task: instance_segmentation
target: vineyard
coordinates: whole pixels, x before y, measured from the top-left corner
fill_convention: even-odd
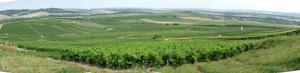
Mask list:
[[[266,38],[280,36],[284,36],[299,35],[300,31],[296,25],[275,24],[250,21],[226,20],[213,20],[203,16],[189,13],[177,12],[164,12],[166,13],[148,14],[122,14],[100,15],[95,15],[90,18],[37,18],[19,19],[0,22],[0,24],[3,24],[0,30],[0,42],[10,42],[21,48],[41,52],[55,52],[55,59],[82,63],[90,65],[96,65],[100,67],[116,69],[126,69],[134,67],[140,67],[145,68],[171,66],[180,66],[186,64],[191,64],[199,62],[215,61],[229,58],[250,50],[256,49],[257,43],[256,41]],[[237,41],[244,41],[242,42],[235,42]]]
[[[219,60],[226,58],[231,57],[245,51],[251,50],[254,45],[253,43],[243,43],[243,44],[224,42],[226,41],[206,40],[185,40],[183,41],[165,41],[153,43],[142,42],[132,43],[128,43],[109,45],[97,46],[85,48],[84,47],[80,48],[66,49],[62,55],[62,58],[66,60],[84,62],[84,63],[95,64],[101,66],[112,68],[131,68],[132,66],[151,67],[161,67],[165,65],[180,65],[188,63],[193,63],[201,61]]]

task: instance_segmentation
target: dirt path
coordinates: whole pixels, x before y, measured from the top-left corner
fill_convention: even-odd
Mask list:
[[[130,34],[128,35],[127,35],[119,37],[117,38],[123,38],[135,35],[136,34]]]
[[[28,26],[38,34],[42,37],[40,38],[44,38],[45,37],[31,26],[32,25],[27,24]]]
[[[154,23],[163,24],[170,24],[174,23],[185,24],[193,24],[195,23],[185,22],[180,22],[166,21],[159,21],[148,19],[138,19],[146,22]]]
[[[191,27],[190,27],[185,30],[191,30],[193,28]]]
[[[25,40],[25,39],[21,37],[17,37],[21,40]]]
[[[192,39],[196,37],[183,37],[181,38],[165,38],[165,40],[181,40],[188,39]]]
[[[69,32],[71,32],[67,30],[58,26],[54,25],[53,26],[64,31]]]
[[[105,31],[110,31],[114,29],[115,28],[109,28]]]
[[[2,28],[3,24],[0,24],[0,30]]]

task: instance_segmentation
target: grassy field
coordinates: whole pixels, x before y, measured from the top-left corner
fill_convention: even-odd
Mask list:
[[[23,57],[22,59],[26,60],[30,59],[37,60],[44,60],[44,58],[63,59],[70,61],[71,60],[78,62],[85,61],[91,64],[103,66],[105,68],[119,69],[120,67],[125,68],[132,68],[137,62],[145,65],[135,65],[139,68],[143,68],[142,71],[148,68],[154,68],[154,71],[171,73],[176,72],[180,73],[187,69],[191,69],[191,73],[200,72],[206,72],[210,73],[221,72],[234,72],[235,68],[229,69],[223,69],[230,65],[234,65],[231,67],[237,67],[241,65],[239,61],[248,62],[248,60],[256,60],[251,55],[252,52],[262,52],[260,54],[268,53],[268,50],[283,48],[279,46],[275,48],[273,47],[265,47],[260,51],[251,49],[256,47],[259,42],[264,38],[277,37],[269,40],[274,40],[281,39],[285,41],[289,41],[293,40],[277,36],[285,35],[299,34],[298,25],[275,24],[249,21],[225,20],[213,20],[207,17],[193,13],[181,12],[166,12],[168,13],[146,14],[111,14],[94,16],[90,18],[68,19],[43,18],[4,22],[0,22],[0,24],[4,24],[0,31],[0,42],[11,42],[21,48],[37,51],[37,53],[32,54],[23,52],[14,54],[6,53],[1,54],[3,60],[5,60],[9,57],[18,57],[11,60]],[[269,71],[265,71],[270,68],[263,69],[261,68],[269,66],[261,66],[258,64],[265,64],[264,61],[253,61],[249,69],[249,73],[256,69],[262,69],[257,72],[276,72],[294,70],[298,66],[292,67],[283,67],[282,65],[278,65],[279,67],[273,67],[271,66]],[[66,71],[75,72],[71,69],[77,69],[81,71],[90,71],[97,72],[97,69],[90,68],[86,69],[75,65],[70,65],[66,63],[64,67],[56,66],[58,63],[51,63],[53,68],[58,67],[58,70],[52,69],[49,72],[60,71],[66,67],[74,67],[70,69],[66,68]],[[18,72],[23,71],[18,69],[9,69],[12,67],[4,68],[8,65],[2,65],[1,71]],[[280,61],[275,59],[274,62],[265,61],[271,64]],[[162,53],[166,50],[175,53]],[[18,60],[7,63],[9,64],[16,63]],[[28,72],[32,72],[31,68],[29,69],[24,69]],[[42,56],[40,52],[46,53],[48,54]],[[275,46],[277,45],[262,44],[262,45]],[[243,72],[247,72],[248,68],[241,71]],[[174,66],[166,66],[170,64],[168,63],[176,65]],[[298,39],[296,36],[289,38]],[[297,46],[291,46],[291,48],[297,48]],[[282,45],[293,45],[291,44],[279,44]],[[154,39],[155,35],[160,37]],[[192,50],[202,50],[197,52]],[[227,64],[223,66],[219,66],[217,65]],[[21,65],[26,63],[19,62]],[[288,43],[297,43],[296,41]],[[125,53],[116,53],[121,51]],[[154,51],[160,51],[161,53],[158,53]],[[165,66],[161,68],[156,66]],[[210,45],[209,47],[202,44]],[[205,63],[208,61],[212,61],[213,62]],[[2,61],[6,63],[10,61]],[[218,66],[216,69],[212,67]],[[244,69],[248,67],[240,67]],[[179,61],[172,61],[181,59]],[[194,64],[187,64],[189,63],[196,63]],[[253,68],[257,66],[259,68]],[[295,57],[296,55],[291,56]]]
[[[185,72],[194,73],[270,73],[283,72],[295,70],[299,70],[299,48],[300,48],[298,44],[300,43],[298,40],[300,39],[299,36],[292,36],[290,37],[280,37],[270,38],[262,40],[257,40],[261,43],[257,50],[251,50],[251,51],[240,54],[234,57],[223,60],[207,62],[202,62],[194,64],[188,64],[178,67],[173,67],[167,66],[160,69],[159,70],[160,72],[167,73],[177,73],[175,72],[181,73]]]
[[[57,54],[58,53],[50,52],[35,52],[31,51],[23,52],[4,52],[1,48],[0,55],[0,71],[4,72],[19,73],[83,73],[87,72],[96,73],[139,73],[144,72],[148,73],[151,72],[146,70],[135,68],[137,69],[127,70],[114,70],[102,68],[96,66],[80,63],[68,61],[55,60],[48,56]]]
[[[12,53],[0,51],[1,52],[0,56],[1,56],[0,60],[1,64],[0,70],[12,72],[16,73],[23,72],[21,73],[28,72],[34,72],[53,73],[62,72],[60,73],[71,72],[76,72],[80,73],[89,71],[98,73],[113,72],[118,72],[122,73],[133,72],[137,73],[140,72],[148,72],[153,71],[151,72],[172,73],[187,73],[185,72],[194,73],[266,73],[283,72],[288,71],[295,70],[299,69],[299,53],[298,55],[299,49],[299,36],[294,36],[288,37],[285,36],[281,37],[277,37],[258,40],[250,40],[246,42],[258,42],[262,43],[257,48],[257,50],[254,50],[240,54],[234,57],[223,60],[206,62],[201,62],[193,64],[185,64],[181,66],[177,67],[169,66],[165,66],[161,68],[157,68],[149,70],[139,69],[134,69],[122,70],[116,71],[108,69],[97,68],[69,62],[65,62],[61,61],[57,62],[48,57],[56,53],[44,52],[26,52]],[[246,41],[234,41],[237,42],[244,42]]]

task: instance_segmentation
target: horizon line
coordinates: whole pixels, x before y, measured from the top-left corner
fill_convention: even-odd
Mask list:
[[[115,9],[113,8],[118,9],[118,8],[121,9],[131,8],[144,9],[197,9],[202,10],[200,9],[205,10],[206,10],[210,11],[208,10],[215,11],[221,10],[224,11],[240,11],[238,10],[243,11],[260,11],[271,12],[275,12],[290,13],[300,13],[300,12],[290,12],[278,11],[266,10],[262,10],[246,9],[227,9],[211,8],[195,8],[197,7],[193,8],[188,7],[184,8],[185,7],[181,8],[179,7],[167,8],[169,7],[163,8],[157,8],[151,7],[153,8],[149,7],[107,7],[91,8],[68,8],[52,7],[49,7],[45,8],[19,8],[3,9],[4,10],[0,9],[0,11],[11,10],[18,10],[25,9],[34,10],[43,9],[52,8],[67,9],[84,9],[88,10],[97,9],[110,9],[108,8]]]

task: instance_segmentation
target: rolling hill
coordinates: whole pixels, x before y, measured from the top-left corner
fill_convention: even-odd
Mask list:
[[[285,60],[281,62],[265,63],[261,63],[264,57],[253,59],[251,57],[257,57],[247,53],[262,49],[267,49],[259,52],[271,51],[268,53],[274,53],[269,46],[276,45],[283,45],[281,46],[274,46],[279,48],[278,49],[274,48],[274,52],[281,52],[281,50],[292,53],[288,50],[299,51],[297,49],[298,39],[283,39],[286,38],[297,38],[300,33],[299,25],[290,24],[290,25],[285,24],[254,21],[246,20],[224,20],[214,19],[207,14],[191,11],[172,11],[157,13],[148,13],[146,12],[140,13],[140,10],[132,9],[107,9],[105,10],[117,11],[121,11],[121,12],[110,14],[101,14],[92,16],[85,18],[60,18],[50,17],[32,18],[16,20],[8,20],[4,22],[0,22],[3,26],[0,30],[0,42],[9,42],[16,45],[8,45],[11,46],[15,46],[29,50],[27,51],[16,52],[19,54],[26,53],[23,55],[32,55],[43,58],[52,58],[56,60],[69,61],[95,66],[96,68],[121,69],[132,69],[136,67],[143,69],[158,69],[165,66],[176,67],[184,66],[187,64],[201,65],[192,69],[203,72],[213,72],[223,72],[228,70],[226,66],[234,65],[231,67],[242,67],[248,70],[247,64],[249,59],[246,57],[240,58],[238,55],[250,56],[250,60],[259,60],[256,62],[250,62],[250,69],[256,70],[256,66],[251,66],[252,64],[260,66],[263,64],[267,67],[274,64],[281,63],[287,67],[286,70],[271,70],[278,67],[262,68],[266,70],[260,70],[258,71],[274,72],[287,71],[296,69],[297,65],[291,67],[287,64],[292,64],[298,60],[298,55],[292,55],[287,57],[295,57],[295,60],[281,59],[267,59],[276,61]],[[25,17],[36,16],[51,14],[75,14],[78,12],[52,8],[47,9],[31,10],[10,10],[15,14],[2,15],[7,16],[17,14]],[[0,70],[11,72],[21,72],[20,70],[16,70],[9,69],[11,66],[0,65]],[[238,61],[237,63],[247,63],[244,65],[237,65],[225,62],[221,60]],[[20,63],[19,67],[25,63],[19,62],[13,62],[5,61],[5,64]],[[209,62],[216,63],[222,63],[225,67],[212,64]],[[0,53],[1,56],[8,58],[9,54],[8,55]],[[233,14],[227,18],[238,18],[233,16],[238,14]],[[290,45],[292,45],[291,49],[287,50],[285,48]],[[275,36],[275,40],[267,40]],[[3,52],[7,52],[6,47],[2,47],[4,48]],[[34,65],[39,63],[33,63],[34,66],[43,66],[41,65]],[[75,71],[70,68],[65,69],[66,70]],[[263,57],[268,55],[262,53]],[[215,65],[219,67],[214,70]],[[276,58],[277,56],[269,56]],[[230,60],[230,58],[234,58],[234,60]],[[41,60],[38,58],[32,58],[35,59]],[[20,55],[13,55],[18,57]],[[194,72],[187,72],[190,73],[196,73]],[[293,35],[295,37],[289,37]],[[283,68],[284,66],[277,68]],[[58,71],[56,68],[54,71]],[[7,12],[2,13],[7,14]],[[273,61],[265,61],[269,62]],[[185,68],[189,67],[181,67]]]
[[[29,9],[20,9],[10,10],[0,11],[0,14],[8,16],[13,16],[28,17],[40,15],[46,15],[60,13],[58,14],[69,13],[81,13],[76,11],[72,11],[56,8],[46,8],[44,9],[31,10]]]
[[[10,16],[0,14],[0,20],[10,18]]]

